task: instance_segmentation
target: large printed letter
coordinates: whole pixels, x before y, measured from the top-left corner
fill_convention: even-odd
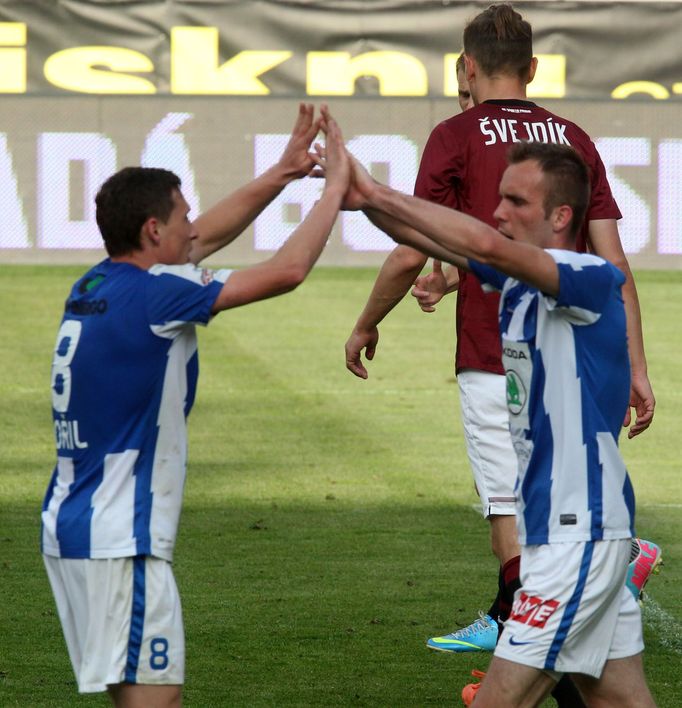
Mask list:
[[[38,246],[45,248],[102,248],[102,240],[96,223],[94,198],[100,186],[116,169],[116,148],[110,139],[98,133],[44,133],[39,136],[37,148],[38,170],[37,180],[38,194]],[[84,215],[84,220],[72,220],[70,216],[72,196],[71,191],[70,168],[73,161],[82,162],[84,175],[83,194],[75,195],[79,209]]]
[[[27,53],[25,48],[26,42],[26,24],[9,22],[0,24],[0,62],[0,93],[25,93],[27,80]]]
[[[2,225],[0,229],[0,248],[26,248],[30,246],[28,238],[28,230],[19,193],[17,179],[13,168],[12,159],[8,149],[6,134],[0,132],[0,212],[2,216]]]
[[[365,135],[356,137],[348,142],[348,148],[371,173],[373,166],[381,165],[387,168],[386,182],[394,189],[408,193],[412,191],[417,172],[418,156],[417,146],[407,137],[398,135]],[[396,244],[382,231],[369,222],[363,214],[356,212],[343,212],[342,217],[343,241],[353,251],[391,251]]]
[[[45,77],[54,85],[64,89],[86,93],[107,94],[154,94],[156,89],[153,83],[141,77],[128,75],[129,73],[152,72],[154,67],[150,59],[142,53],[122,47],[91,46],[89,47],[77,47],[60,51],[48,58],[44,66]],[[102,70],[99,66],[105,66],[108,70]]]
[[[682,183],[680,179],[680,172],[682,168],[682,140],[668,140],[660,143],[658,154],[658,253],[682,255],[682,226],[679,215],[679,208],[682,201]]]
[[[425,96],[428,92],[428,80],[425,67],[417,58],[404,52],[388,51],[366,52],[353,57],[348,52],[309,52],[307,56],[307,94],[312,95],[353,95],[355,91],[355,82],[357,78],[367,75],[378,78],[380,95],[389,96]]]
[[[619,226],[620,235],[625,253],[637,253],[646,247],[650,239],[651,218],[650,209],[645,199],[632,189],[628,183],[616,174],[615,168],[619,166],[649,166],[651,161],[651,148],[649,138],[601,138],[596,140],[595,144],[604,163],[611,189],[624,217]]]
[[[658,100],[664,100],[670,97],[669,91],[662,85],[658,83],[649,81],[629,81],[618,86],[611,92],[611,97],[615,99],[625,99],[635,94],[644,94],[652,97]]]
[[[323,185],[323,180],[305,179],[290,183],[285,189],[254,222],[254,246],[256,250],[277,250],[285,242],[293,230],[307,214],[319,198]],[[272,166],[282,153],[290,137],[288,134],[260,134],[254,136],[255,164],[254,169],[256,177]]]
[[[173,27],[171,31],[171,92],[177,94],[212,94],[267,95],[271,91],[258,77],[292,56],[292,51],[243,51],[219,66],[219,38],[218,29],[214,27]]]
[[[156,167],[171,170],[180,177],[182,184],[182,193],[191,208],[191,218],[196,218],[200,212],[200,202],[196,189],[194,172],[191,166],[189,149],[183,134],[174,132],[180,129],[185,122],[194,116],[189,113],[178,113],[170,112],[148,134],[141,157],[141,165],[145,167]]]

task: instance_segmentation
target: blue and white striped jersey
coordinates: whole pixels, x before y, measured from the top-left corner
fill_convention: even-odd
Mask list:
[[[52,368],[52,401],[58,460],[44,500],[42,516],[42,551],[48,555],[75,558],[111,558],[148,554],[172,561],[184,486],[187,443],[186,418],[193,404],[198,374],[198,362],[195,324],[208,324],[212,306],[231,271],[208,271],[189,264],[178,266],[155,265],[148,272],[127,263],[113,263],[107,258],[76,282],[65,305],[65,312],[57,337]]]
[[[596,256],[560,250],[547,250],[559,267],[560,293],[556,299],[474,260],[468,263],[485,287],[501,291],[499,316],[511,433],[519,464],[517,487],[517,521],[520,542],[526,545],[553,542],[626,538],[634,535],[634,493],[617,442],[629,399],[630,373],[626,335],[626,321],[621,292],[624,276],[616,267]]]

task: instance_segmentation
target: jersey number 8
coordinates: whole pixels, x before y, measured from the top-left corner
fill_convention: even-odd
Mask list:
[[[80,321],[74,320],[65,320],[60,327],[57,337],[52,367],[51,383],[53,408],[60,413],[65,413],[68,409],[71,392],[71,371],[70,366],[76,350],[81,333],[82,325]]]

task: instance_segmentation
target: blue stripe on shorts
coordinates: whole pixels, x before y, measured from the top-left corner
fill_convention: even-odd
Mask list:
[[[579,573],[577,584],[564,612],[561,622],[547,655],[544,668],[548,670],[554,670],[557,658],[569,631],[574,619],[582,597],[591,563],[594,549],[594,542],[585,542],[585,547]]]
[[[128,646],[128,654],[125,672],[125,682],[135,684],[139,662],[141,646],[143,635],[145,611],[145,570],[146,556],[136,556],[133,560],[133,591],[130,630]]]

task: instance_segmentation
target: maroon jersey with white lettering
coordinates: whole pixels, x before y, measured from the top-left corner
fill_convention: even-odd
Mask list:
[[[572,145],[582,156],[590,169],[592,193],[586,220],[619,219],[621,215],[607,181],[604,166],[592,141],[586,133],[576,125],[528,101],[514,100],[497,100],[485,102],[442,122],[432,131],[423,154],[415,187],[416,196],[457,209],[497,228],[493,215],[500,201],[498,188],[506,165],[506,153],[511,143],[528,140]],[[460,270],[456,324],[457,336],[456,371],[469,368],[502,374],[500,337],[498,327],[498,296],[484,293],[476,276],[469,272]],[[578,251],[586,250],[586,227],[578,237]]]

